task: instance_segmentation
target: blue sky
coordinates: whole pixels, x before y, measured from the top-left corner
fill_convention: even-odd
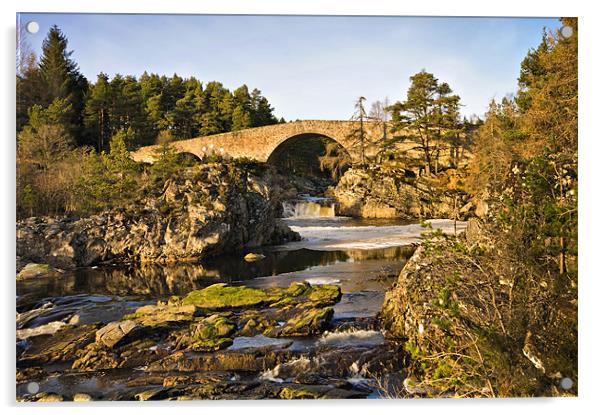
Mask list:
[[[93,82],[99,72],[139,75],[146,71],[169,75],[194,76],[204,82],[216,79],[232,90],[244,83],[263,92],[275,108],[276,115],[288,119],[348,119],[353,111],[354,100],[362,94],[370,102],[388,96],[391,101],[403,99],[409,85],[409,76],[423,69],[433,73],[461,96],[463,114],[483,114],[491,98],[500,98],[515,91],[520,62],[530,48],[536,47],[540,41],[543,27],[556,28],[559,24],[556,18],[448,18],[424,17],[255,16],[70,14],[28,14],[21,14],[21,22],[37,21],[41,31],[29,36],[32,47],[39,53],[43,39],[52,24],[58,25],[69,39],[69,47],[83,74]]]

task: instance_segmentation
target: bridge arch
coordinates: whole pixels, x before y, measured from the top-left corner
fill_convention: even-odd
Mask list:
[[[336,179],[351,165],[351,157],[344,145],[334,138],[326,134],[315,132],[304,132],[287,137],[274,143],[273,148],[266,161],[284,171],[300,175],[322,176]]]
[[[177,155],[179,161],[187,163],[194,163],[198,162],[202,160],[198,155],[192,152],[184,151],[179,151]]]

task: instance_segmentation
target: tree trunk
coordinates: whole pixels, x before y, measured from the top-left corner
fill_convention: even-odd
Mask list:
[[[566,263],[565,244],[564,237],[560,237],[560,244],[559,265],[559,272],[562,276],[566,271]]]

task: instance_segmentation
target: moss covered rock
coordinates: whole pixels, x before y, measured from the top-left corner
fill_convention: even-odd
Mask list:
[[[192,324],[184,330],[172,334],[176,341],[176,349],[182,349],[196,351],[216,351],[230,346],[233,342],[231,337],[236,330],[236,324],[226,316],[219,314],[214,314],[197,322]]]
[[[173,303],[169,305],[149,305],[138,308],[135,312],[124,316],[124,320],[134,320],[138,323],[145,326],[155,326],[170,322],[181,322],[192,321],[196,315],[198,310],[197,307],[191,304],[187,305],[178,305]]]
[[[217,310],[228,308],[236,308],[266,306],[277,307],[301,305],[319,307],[336,304],[341,298],[341,292],[340,287],[333,285],[322,285],[312,286],[307,283],[294,282],[288,288],[274,288],[262,289],[243,286],[229,286],[223,283],[215,284],[200,290],[192,291],[181,300],[181,305],[194,305],[198,307]]]
[[[342,294],[339,286],[329,284],[312,286],[306,282],[296,282],[291,284],[288,288],[278,288],[272,289],[272,296],[277,300],[271,304],[271,307],[296,306],[300,305],[318,307],[333,305],[340,301]]]
[[[267,330],[265,334],[269,336],[274,336],[278,337],[283,336],[305,336],[321,334],[326,330],[333,316],[334,312],[332,308],[328,307],[326,308],[309,308],[303,310],[288,320],[286,322],[282,327],[275,327]]]
[[[200,290],[196,290],[191,292],[182,299],[182,305],[193,305],[204,308],[215,309],[246,307],[256,306],[268,303],[273,299],[266,291],[259,289],[240,286],[229,286],[223,283],[218,283]]]

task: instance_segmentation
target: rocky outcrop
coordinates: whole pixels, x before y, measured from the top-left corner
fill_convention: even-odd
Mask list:
[[[186,352],[213,352],[226,348],[232,344],[235,337],[249,334],[251,325],[255,335],[262,333],[271,337],[319,335],[329,328],[333,313],[332,306],[342,298],[339,286],[329,285],[312,286],[306,283],[293,283],[289,287],[261,289],[217,284],[190,293],[182,299],[174,296],[167,301],[160,301],[155,305],[145,305],[115,321],[111,321],[104,325],[63,325],[50,332],[31,333],[18,358],[18,367],[22,369],[42,364],[60,362],[72,362],[72,369],[83,371],[106,369],[140,367],[166,358],[160,365],[166,364],[188,365]],[[256,363],[256,356],[242,353],[240,358],[249,364],[249,359]],[[283,357],[290,357],[292,353],[283,346]],[[204,358],[214,361],[215,356],[208,355]],[[262,324],[249,324],[254,319]]]
[[[393,373],[403,376],[408,357],[395,342],[376,341],[341,343],[341,339],[363,336],[365,330],[357,330],[333,320],[333,307],[341,298],[341,289],[333,285],[310,285],[306,283],[294,283],[287,287],[271,287],[249,292],[246,287],[217,284],[181,297],[174,297],[143,305],[102,324],[65,325],[55,332],[35,335],[22,342],[17,357],[17,400],[42,401],[51,399],[84,400],[235,399],[294,399],[317,398],[326,399],[363,398],[373,392],[370,379]],[[26,388],[32,381],[40,385],[39,393],[33,393]],[[104,383],[102,388],[95,387],[95,379]]]
[[[354,168],[347,170],[338,183],[328,194],[338,202],[338,215],[372,218],[401,218],[405,219],[426,218],[452,218],[465,219],[470,215],[473,209],[468,196],[460,190],[461,179],[459,174],[454,169],[431,178],[416,178],[414,174],[403,169],[393,169],[375,166],[362,169]]]
[[[576,320],[576,305],[566,301],[567,293],[549,294],[545,289],[554,282],[541,279],[535,284],[521,277],[515,263],[505,264],[506,258],[499,258],[499,246],[491,245],[490,236],[479,220],[470,219],[466,235],[458,237],[440,236],[427,238],[406,263],[394,285],[386,293],[379,320],[387,338],[402,341],[406,350],[411,354],[410,376],[404,383],[406,392],[413,395],[444,396],[565,396],[573,393],[560,387],[564,377],[576,379],[576,356],[569,352],[576,342],[571,331]],[[534,307],[547,307],[546,321],[537,317]],[[559,331],[567,337],[558,340]],[[530,293],[528,298],[526,288],[530,283]]]
[[[22,261],[46,263],[59,268],[86,266],[107,261],[173,262],[195,260],[229,251],[267,244],[276,244],[298,239],[298,235],[292,231],[279,219],[281,208],[280,200],[271,188],[267,180],[247,175],[244,170],[233,165],[203,164],[179,172],[166,181],[162,190],[150,194],[128,207],[114,209],[80,219],[60,218],[30,218],[17,223],[17,254]]]

